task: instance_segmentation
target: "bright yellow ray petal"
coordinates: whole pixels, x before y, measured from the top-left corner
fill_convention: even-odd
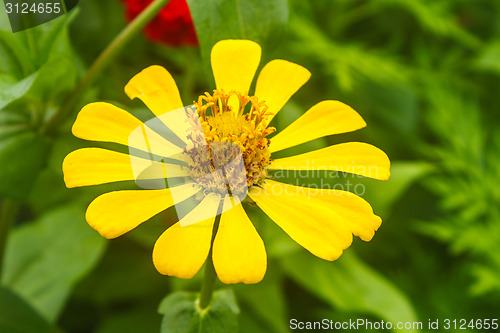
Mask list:
[[[315,200],[321,201],[323,205],[328,206],[339,215],[342,216],[349,225],[352,233],[365,241],[370,241],[380,226],[382,222],[381,218],[373,213],[373,210],[369,203],[362,198],[350,192],[332,189],[316,189],[312,188],[307,190],[308,195]]]
[[[311,199],[307,194],[307,189],[267,180],[262,188],[255,188],[248,194],[266,214],[295,241],[313,254],[325,260],[336,260],[352,242],[352,234],[349,225],[344,218],[328,207],[323,202]]]
[[[108,183],[113,182],[140,179],[142,180],[163,178],[165,169],[162,163],[148,160],[109,150],[98,148],[83,148],[74,151],[67,155],[63,162],[63,166],[64,180],[67,187],[70,188]],[[187,173],[186,169],[180,166],[168,164],[167,170],[168,172],[167,177],[184,177]],[[136,172],[135,176],[132,168],[132,164]]]
[[[217,212],[220,205],[220,200],[221,198],[220,194],[210,193],[200,202],[196,208],[192,210],[188,213],[181,219],[179,223],[183,227],[190,225],[195,224],[217,215]]]
[[[153,65],[143,70],[132,78],[125,87],[125,93],[132,99],[137,98],[141,99],[152,112],[157,116],[170,111],[184,107],[175,81],[169,72],[161,66]]]
[[[281,109],[295,92],[309,80],[311,73],[303,67],[294,63],[279,59],[271,61],[264,66],[257,79],[255,95],[261,100],[265,101],[268,108],[268,112],[272,115],[267,119],[271,120]]]
[[[64,180],[68,188],[102,184],[112,182],[127,180],[133,180],[134,176],[132,170],[129,155],[99,148],[82,148],[74,151],[67,155],[63,162],[63,166]]]
[[[375,146],[366,143],[354,142],[340,144],[334,145],[321,149],[298,155],[274,160],[269,167],[269,169],[280,169],[297,171],[306,170],[332,170],[365,176],[371,178],[382,180],[387,180],[390,175],[390,160],[384,152]]]
[[[130,162],[134,177],[133,180],[135,180],[139,186],[151,189],[161,189],[166,187],[166,183],[165,180],[171,179],[177,177],[190,177],[191,175],[189,168],[175,164],[164,163],[141,158],[134,156],[130,156]],[[149,180],[155,180],[154,182],[150,182]]]
[[[276,191],[280,192],[282,188],[290,193],[298,193],[303,196],[305,201],[308,201],[315,205],[327,207],[343,218],[348,225],[352,233],[365,241],[370,241],[380,226],[382,221],[380,217],[374,214],[372,208],[369,203],[362,198],[350,192],[335,189],[298,187],[292,185],[288,185],[270,180],[266,180],[266,184],[272,189],[273,185]]]
[[[218,230],[214,241],[213,250],[213,261],[215,269],[220,280],[226,284],[242,282],[248,284],[261,282],[265,274],[267,265],[267,258],[264,243],[240,203],[235,207],[226,211],[222,214]],[[231,202],[223,204],[231,206]],[[226,201],[230,199],[227,197]]]
[[[161,235],[155,244],[153,252],[153,262],[157,270],[162,274],[187,279],[192,278],[199,270],[207,258],[210,248],[214,223],[215,219],[215,213],[213,216],[203,221],[193,224],[182,226],[182,220],[169,228]],[[202,210],[207,208],[201,204],[193,210]]]
[[[182,151],[180,148],[169,142],[144,124],[128,112],[108,103],[98,102],[86,105],[79,113],[75,122],[72,128],[72,132],[77,137],[86,140],[119,143],[125,145],[161,156],[168,157]]]
[[[234,90],[244,93],[248,93],[251,84],[256,71],[260,62],[261,54],[261,47],[255,42],[248,40],[223,40],[216,43],[213,47],[211,53],[211,63],[217,89],[223,89],[227,92]]]
[[[87,140],[107,142],[112,142],[127,145],[129,136],[131,132],[142,125],[141,121],[126,111],[109,103],[99,102],[87,104],[79,113],[76,120],[72,128],[72,132],[76,137]]]
[[[304,143],[321,137],[354,131],[366,126],[365,122],[357,112],[347,105],[338,101],[326,100],[315,105],[290,125],[271,139],[270,151],[274,152]]]
[[[142,124],[131,132],[128,138],[128,146],[149,153],[162,157],[170,158],[174,155],[176,155],[182,152],[182,149],[162,137],[157,133],[147,126]]]
[[[170,189],[164,189],[160,190],[132,190],[116,191],[103,194],[92,201],[87,210],[86,215],[86,219],[90,226],[96,230],[104,237],[110,239],[118,237],[131,230],[167,208],[175,204],[170,193]],[[176,187],[177,194],[183,193],[185,199],[197,193],[200,189],[192,183]]]

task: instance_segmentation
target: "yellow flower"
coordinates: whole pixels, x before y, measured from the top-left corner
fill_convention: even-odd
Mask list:
[[[230,190],[232,195],[223,195],[227,185],[218,188],[206,180],[198,180],[177,187],[143,190],[125,190],[106,193],[96,198],[88,207],[86,217],[89,224],[106,238],[116,238],[178,202],[173,199],[175,189],[182,199],[202,194],[201,203],[185,216],[206,216],[190,223],[183,222],[184,218],[167,229],[158,239],[153,250],[153,262],[159,273],[189,279],[198,272],[210,253],[216,211],[206,212],[215,206],[205,204],[209,201],[229,206],[222,213],[213,243],[212,260],[219,279],[225,283],[257,283],[264,277],[267,265],[265,248],[262,240],[239,201],[249,201],[255,204],[295,241],[313,254],[325,260],[335,260],[351,245],[353,234],[365,241],[370,241],[382,220],[373,213],[371,206],[362,198],[352,193],[335,189],[316,189],[289,185],[268,179],[267,170],[332,170],[384,180],[389,178],[390,161],[385,153],[372,145],[356,142],[340,144],[298,155],[272,160],[272,153],[322,137],[356,130],[366,126],[360,115],[342,102],[327,100],[316,104],[284,130],[271,138],[266,137],[276,130],[268,125],[289,99],[310,78],[310,71],[298,65],[284,60],[274,60],[265,65],[258,77],[254,95],[248,94],[261,57],[261,48],[257,43],[245,40],[223,40],[214,45],[211,54],[211,62],[217,89],[198,98],[190,116],[198,115],[203,138],[208,145],[218,142],[229,143],[239,147],[244,165],[244,180]],[[131,161],[142,158],[99,148],[83,148],[69,154],[62,165],[66,184],[69,188],[129,180],[138,180]],[[138,128],[152,132],[152,130],[126,111],[107,103],[92,103],[82,108],[72,129],[73,134],[81,139],[131,145],[129,137]],[[159,66],[151,66],[138,74],[125,86],[128,97],[141,99],[159,119],[184,106],[174,79],[165,69]],[[188,165],[188,171],[193,173],[194,167]],[[165,160],[159,162],[164,168]],[[213,146],[210,153],[215,154]]]

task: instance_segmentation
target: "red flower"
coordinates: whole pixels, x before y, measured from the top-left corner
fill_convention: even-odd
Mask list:
[[[163,43],[172,46],[192,45],[197,46],[198,42],[192,18],[186,0],[170,0],[167,5],[163,8],[155,18],[146,25],[145,29],[145,33],[151,40]],[[122,0],[125,4],[126,8],[125,16],[129,22],[133,19],[154,0]]]

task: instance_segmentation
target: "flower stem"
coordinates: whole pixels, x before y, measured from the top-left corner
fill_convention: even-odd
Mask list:
[[[2,277],[4,256],[7,239],[8,234],[10,227],[15,220],[19,209],[19,203],[9,199],[4,199],[1,206],[0,215],[0,282]]]
[[[203,279],[200,293],[199,306],[201,309],[205,309],[209,305],[211,301],[215,285],[217,275],[216,274],[212,258],[212,252],[213,244],[220,220],[220,214],[216,218],[216,219],[214,224],[210,251],[205,264],[204,275]]]
[[[216,274],[211,256],[211,250],[208,258],[205,267],[203,280],[201,288],[199,305],[201,309],[205,309],[209,305],[212,298],[213,292],[215,286],[216,278]]]
[[[43,132],[47,133],[53,130],[62,120],[69,115],[78,102],[82,94],[88,86],[95,78],[111,61],[125,44],[153,18],[170,0],[155,0],[144,10],[129,24],[124,28],[121,32],[108,46],[93,63],[87,72],[72,92],[66,99],[59,109],[42,130]]]

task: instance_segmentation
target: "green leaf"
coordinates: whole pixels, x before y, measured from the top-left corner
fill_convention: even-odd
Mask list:
[[[416,321],[416,315],[409,301],[393,284],[360,260],[351,251],[344,253],[340,259],[334,262],[330,262],[319,259],[304,251],[282,258],[283,268],[296,282],[327,303],[341,311],[371,314],[386,320],[394,322],[409,322]]]
[[[262,0],[210,0],[206,1],[188,0],[189,5],[196,29],[201,49],[201,53],[208,68],[210,61],[210,52],[213,45],[218,41],[224,39],[247,39],[252,40],[258,43],[262,46],[275,44],[278,41],[284,32],[285,26],[288,20],[288,5],[286,0],[276,0],[272,1]]]
[[[51,325],[27,303],[20,297],[6,288],[0,286],[0,332],[11,333],[30,333],[34,332],[41,333],[48,333],[53,332]]]
[[[105,240],[87,225],[84,219],[84,211],[78,207],[69,206],[51,211],[34,222],[20,227],[12,232],[8,242],[5,263],[5,270],[2,282],[28,300],[47,320],[54,321],[60,312],[74,285],[88,272],[92,269],[103,253]]]
[[[70,57],[62,55],[52,56],[35,74],[34,80],[28,90],[23,94],[23,98],[19,103],[11,104],[9,108],[19,110],[29,110],[33,109],[33,105],[37,105],[38,110],[45,110],[51,107],[56,107],[63,99],[76,85],[78,76],[75,61]]]
[[[8,104],[18,99],[26,94],[32,85],[35,80],[37,74],[35,73],[23,79],[0,91],[0,109],[4,108]]]
[[[29,56],[29,53],[22,41],[13,33],[1,30],[0,31],[0,72],[6,72],[12,74],[17,78],[21,78],[32,72],[34,69]]]
[[[75,10],[61,17],[39,27],[47,29],[43,33],[39,41],[39,47],[43,62],[47,61],[54,56],[65,55],[69,57],[74,56],[69,37],[69,25],[79,13],[79,8],[76,8]]]
[[[43,167],[47,156],[48,149],[48,144],[47,140],[37,133],[24,131],[5,138],[0,138],[0,173],[2,180],[0,183],[0,195],[11,198],[18,199],[23,199],[28,195],[35,180],[38,174]]]
[[[13,135],[20,134],[20,132],[26,131],[27,126],[23,124],[28,121],[22,114],[14,112],[2,111],[0,114],[0,142],[5,139]]]
[[[78,64],[69,39],[68,26],[77,11],[43,25],[14,34],[0,30],[0,72],[10,76],[9,83],[4,89],[0,83],[0,109],[26,96],[24,104],[17,104],[10,107],[18,111],[33,111],[35,105],[39,108],[35,111],[45,110],[50,103],[61,100],[61,95],[71,90],[76,84]]]
[[[233,292],[229,289],[215,291],[212,301],[208,308],[202,310],[197,306],[198,301],[197,294],[180,291],[167,296],[160,305],[159,312],[164,315],[161,332],[176,333],[200,333],[205,332],[216,333],[223,332],[232,333],[238,331],[237,315],[240,313]]]

